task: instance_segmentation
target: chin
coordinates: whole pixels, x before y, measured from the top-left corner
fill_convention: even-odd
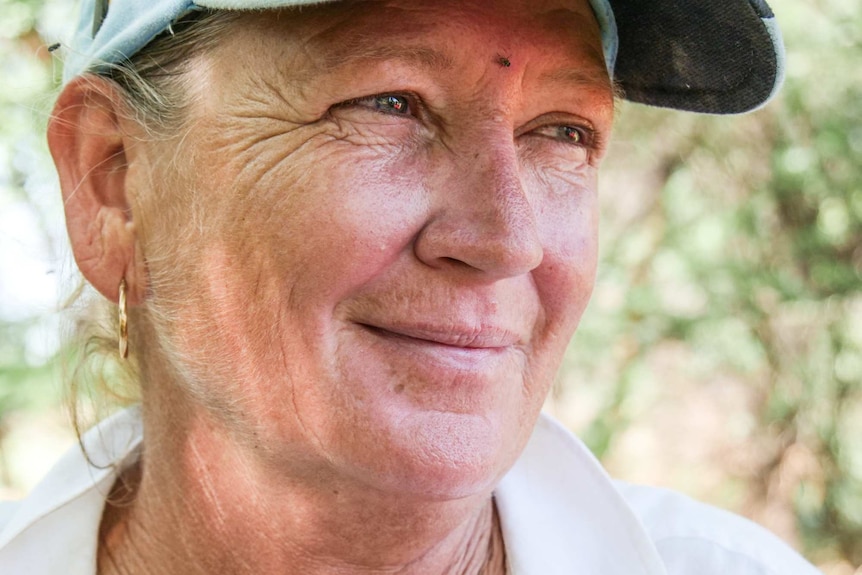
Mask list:
[[[387,439],[364,451],[365,457],[357,462],[364,480],[387,492],[432,501],[452,500],[490,493],[504,474],[513,464],[526,438],[515,437],[502,426],[499,421],[480,415],[433,411],[427,411],[406,416],[390,429]],[[518,427],[513,423],[508,430]]]

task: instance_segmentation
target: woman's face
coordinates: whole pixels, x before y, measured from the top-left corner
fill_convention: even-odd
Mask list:
[[[152,286],[151,303],[173,319],[157,327],[176,350],[172,363],[203,406],[217,414],[231,435],[296,477],[356,482],[387,491],[433,498],[459,497],[488,490],[512,464],[525,443],[594,283],[597,241],[596,171],[612,125],[613,95],[603,61],[598,27],[586,2],[517,0],[424,2],[374,0],[285,13],[249,15],[221,46],[191,64],[191,124],[172,160],[160,163],[176,191],[176,206],[140,206],[151,214],[142,235]],[[168,254],[148,252],[147,236],[183,237]]]

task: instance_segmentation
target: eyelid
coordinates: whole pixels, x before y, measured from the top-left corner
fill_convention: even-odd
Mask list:
[[[562,112],[552,112],[535,118],[520,127],[515,134],[515,139],[526,136],[531,136],[534,142],[544,141],[566,157],[570,157],[570,153],[576,153],[583,158],[578,162],[597,168],[607,151],[606,144],[608,134],[592,122],[575,114]],[[583,136],[582,142],[568,142],[549,131],[557,131],[566,127],[576,128]]]
[[[336,104],[330,108],[334,109],[359,105],[365,102],[373,101],[380,98],[392,96],[406,99],[408,104],[408,112],[405,114],[388,113],[381,110],[372,110],[385,115],[409,117],[418,117],[422,109],[421,99],[416,94],[406,91],[386,91],[350,99]],[[373,109],[370,105],[368,109]]]

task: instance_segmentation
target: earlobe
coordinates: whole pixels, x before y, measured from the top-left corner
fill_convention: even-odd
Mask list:
[[[58,99],[48,125],[48,144],[59,175],[69,236],[77,264],[86,279],[106,298],[116,302],[119,282],[124,277],[129,285],[129,303],[133,305],[142,301],[146,281],[144,269],[136,253],[136,237],[126,185],[130,139],[123,133],[120,120],[123,102],[119,89],[110,81],[90,75],[77,78],[66,86]]]

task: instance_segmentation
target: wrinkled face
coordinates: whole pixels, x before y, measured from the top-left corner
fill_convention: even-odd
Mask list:
[[[303,476],[358,482],[384,490],[436,498],[459,497],[489,489],[514,461],[526,441],[591,292],[596,265],[597,223],[596,172],[612,122],[613,96],[603,61],[598,27],[586,1],[555,0],[461,1],[373,0],[290,12],[249,15],[221,46],[193,65],[192,127],[177,153],[184,204],[171,208],[188,214],[182,235],[190,237],[168,257],[150,257],[154,301],[175,320],[160,327],[179,352],[173,363],[209,409],[220,409],[230,430],[282,468]],[[173,308],[172,284],[194,292]]]

